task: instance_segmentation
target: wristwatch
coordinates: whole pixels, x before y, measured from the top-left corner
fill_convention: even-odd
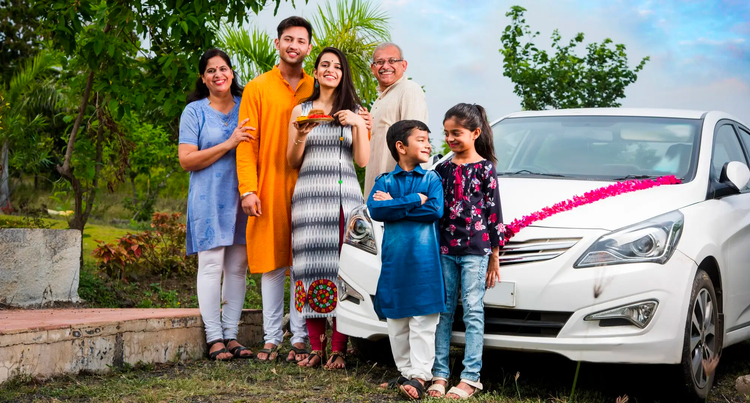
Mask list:
[[[241,196],[241,200],[245,198],[247,196],[252,195],[257,193],[250,191],[252,192],[247,192],[242,194]]]

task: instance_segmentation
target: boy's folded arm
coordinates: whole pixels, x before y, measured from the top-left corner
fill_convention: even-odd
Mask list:
[[[393,221],[401,219],[407,216],[408,212],[421,204],[421,197],[416,193],[394,199],[386,200],[374,200],[373,196],[379,191],[387,193],[382,181],[377,181],[374,186],[368,198],[367,204],[371,217],[378,221]]]
[[[408,212],[407,219],[414,221],[425,222],[432,222],[441,218],[443,214],[444,201],[442,183],[437,177],[435,180],[431,180],[429,186],[427,194],[428,199],[424,204],[417,207]]]

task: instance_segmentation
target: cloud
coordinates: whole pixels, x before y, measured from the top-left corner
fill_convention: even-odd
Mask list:
[[[745,38],[731,38],[720,40],[714,40],[701,37],[695,40],[687,40],[679,41],[679,45],[704,45],[719,46],[723,46],[731,44],[742,44],[746,42]]]
[[[627,88],[623,106],[720,110],[733,114],[750,125],[750,8],[745,0],[718,0],[714,2],[690,2],[681,0],[639,1],[628,0],[597,2],[586,0],[537,0],[522,3],[527,10],[525,17],[532,29],[541,33],[534,41],[540,48],[549,49],[551,30],[558,28],[565,44],[578,32],[585,32],[586,43],[600,42],[606,38],[626,45],[631,68],[647,55],[651,57],[635,83]],[[384,0],[378,4],[391,15],[391,39],[401,46],[409,63],[407,75],[425,87],[430,118],[428,123],[435,139],[442,139],[442,117],[447,109],[459,102],[479,103],[487,108],[489,118],[493,120],[520,109],[520,100],[513,92],[513,84],[503,73],[500,37],[510,19],[504,15],[517,0]],[[258,24],[273,33],[279,21],[291,15],[313,16],[324,0],[310,0],[307,5],[298,0],[296,10],[287,2],[282,2],[278,15],[274,17],[272,8],[264,10],[257,19]],[[579,52],[585,52],[585,46],[579,46]]]

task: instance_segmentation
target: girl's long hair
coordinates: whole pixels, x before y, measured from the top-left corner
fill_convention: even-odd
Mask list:
[[[316,59],[314,69],[317,69],[323,55],[327,53],[335,54],[339,58],[341,65],[342,76],[339,84],[334,92],[334,101],[330,115],[334,115],[336,112],[347,109],[356,112],[357,108],[362,104],[356,92],[349,64],[347,59],[343,52],[334,47],[326,47],[320,53]],[[316,85],[311,96],[303,101],[304,102],[317,100],[320,96],[320,86]]]
[[[453,117],[459,125],[468,130],[473,131],[479,127],[481,130],[480,135],[475,141],[475,149],[480,156],[494,164],[497,162],[493,142],[493,133],[486,115],[485,109],[480,105],[475,104],[459,103],[447,111],[444,118],[443,123]]]
[[[205,52],[201,57],[199,63],[199,69],[200,75],[206,74],[205,73],[208,61],[212,58],[217,56],[221,57],[232,71],[234,77],[230,85],[230,90],[233,96],[242,96],[243,87],[238,84],[237,76],[232,67],[231,61],[228,55],[220,49],[213,48]],[[189,103],[203,99],[209,96],[209,89],[199,76],[196,82],[195,89],[187,97],[187,103]]]

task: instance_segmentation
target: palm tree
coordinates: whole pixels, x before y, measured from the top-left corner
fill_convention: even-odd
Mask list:
[[[306,72],[311,73],[315,59],[323,48],[330,46],[338,48],[347,56],[356,88],[365,106],[370,106],[377,96],[377,84],[370,70],[370,62],[373,50],[380,43],[390,40],[388,15],[372,0],[336,0],[334,7],[330,1],[324,6],[318,6],[318,13],[312,17],[313,33],[313,49],[305,67]],[[256,76],[272,69],[278,60],[271,36],[255,27],[249,29],[224,27],[219,32],[217,45],[234,57],[237,62],[236,70],[243,82],[247,82]]]
[[[42,50],[33,58],[27,61],[19,72],[12,77],[8,83],[0,83],[0,87],[5,92],[4,97],[5,107],[3,111],[3,126],[0,130],[0,142],[2,146],[0,150],[0,206],[4,207],[9,206],[10,201],[9,178],[9,158],[12,147],[15,151],[14,159],[22,161],[29,168],[34,168],[32,165],[45,160],[48,155],[44,152],[37,152],[34,147],[38,142],[38,131],[46,124],[42,112],[54,110],[60,98],[60,94],[55,86],[55,82],[46,78],[55,72],[60,65],[58,57],[54,53]]]
[[[217,46],[233,56],[238,63],[234,66],[236,72],[239,76],[240,82],[246,83],[255,77],[263,73],[271,70],[276,63],[277,57],[274,45],[273,40],[267,33],[253,26],[250,31],[241,28],[237,29],[225,27],[218,32],[218,39]]]
[[[380,43],[390,41],[389,24],[389,16],[377,5],[369,0],[337,0],[334,8],[330,1],[324,6],[318,6],[318,14],[312,18],[313,30],[313,49],[310,56],[310,60],[314,60],[323,48],[330,46],[338,48],[347,56],[352,72],[352,76],[359,95],[365,105],[370,106],[377,97],[377,83],[370,70],[370,63],[374,49]],[[313,63],[307,63],[305,70],[311,74]]]

